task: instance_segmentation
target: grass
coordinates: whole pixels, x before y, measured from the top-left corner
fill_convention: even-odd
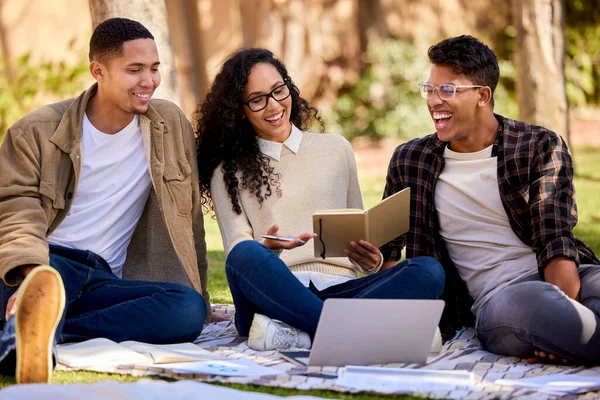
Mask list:
[[[598,255],[600,252],[600,148],[574,148],[574,155],[576,162],[576,173],[575,182],[579,216],[579,222],[575,229],[575,234],[592,248]],[[214,218],[205,215],[205,224],[209,266],[209,288],[212,303],[232,303],[224,271],[224,255],[218,226]],[[301,391],[288,389],[236,384],[226,386],[242,390],[268,393],[281,396],[302,395],[344,399],[365,400],[378,399],[381,395],[359,394],[344,394],[327,391]],[[110,379],[122,382],[133,382],[139,379],[132,376],[89,372],[73,372],[57,371],[53,376],[53,383],[59,384],[76,383],[92,383]],[[361,186],[365,207],[370,207],[380,201],[384,186],[384,177],[375,178],[371,177],[361,177]],[[0,388],[14,384],[14,377],[0,376]],[[412,399],[408,396],[386,396],[386,399]]]
[[[577,148],[573,151],[576,163],[575,178],[576,197],[579,216],[579,221],[574,231],[577,236],[593,249],[597,256],[600,254],[600,154],[600,148]]]

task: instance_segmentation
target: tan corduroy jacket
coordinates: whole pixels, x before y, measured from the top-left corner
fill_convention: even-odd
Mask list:
[[[46,238],[63,220],[71,207],[80,174],[82,123],[88,101],[98,88],[94,85],[77,98],[46,106],[32,112],[13,125],[8,131],[0,151],[0,275],[8,285],[17,284],[15,267],[27,264],[49,264],[49,252]],[[123,272],[123,279],[173,282],[187,285],[201,292],[208,306],[206,248],[198,180],[194,134],[191,125],[177,106],[165,100],[152,100],[146,113],[139,118],[148,160],[153,189],[129,245]]]

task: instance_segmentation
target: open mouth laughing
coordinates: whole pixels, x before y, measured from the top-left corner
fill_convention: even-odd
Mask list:
[[[438,131],[443,129],[447,127],[453,117],[453,113],[446,111],[433,111],[432,114],[433,119],[435,124],[435,126]]]
[[[282,110],[282,111],[276,114],[265,118],[265,120],[269,123],[273,125],[279,125],[283,120],[284,114],[284,110]]]
[[[151,97],[152,93],[145,93],[133,92],[132,94],[139,100],[145,103],[149,101]]]

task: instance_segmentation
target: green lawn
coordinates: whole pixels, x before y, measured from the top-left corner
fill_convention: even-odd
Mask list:
[[[600,254],[600,148],[577,148],[573,151],[576,162],[576,177],[575,181],[579,214],[579,222],[574,233],[594,249],[595,253]],[[224,257],[220,234],[215,220],[210,216],[205,216],[206,237],[208,250],[209,268],[209,289],[213,303],[232,303],[231,296],[228,289],[224,269]],[[361,395],[344,395],[336,392],[310,391],[306,392],[284,389],[235,384],[230,386],[238,389],[264,392],[283,396],[303,394],[329,398],[352,399],[375,399],[381,396]],[[89,372],[60,372],[54,373],[53,383],[70,383],[95,382],[110,379],[122,381],[137,381],[135,377],[127,376],[95,373]],[[384,186],[384,178],[361,177],[361,186],[365,207],[370,207],[380,200]],[[0,387],[9,385],[15,382],[12,377],[0,376]],[[406,399],[411,398],[404,396],[385,397],[395,399]]]

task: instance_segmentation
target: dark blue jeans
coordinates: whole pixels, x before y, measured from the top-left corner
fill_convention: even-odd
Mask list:
[[[445,278],[443,267],[435,259],[427,257],[419,257],[404,261],[392,268],[367,276],[329,287],[320,292],[315,287],[305,288],[278,256],[258,242],[250,240],[237,244],[228,255],[226,262],[226,272],[236,311],[235,316],[236,328],[241,336],[247,336],[255,313],[260,313],[284,322],[311,335],[315,333],[324,301],[329,298],[421,299],[437,299],[442,294]]]
[[[195,340],[201,332],[207,313],[203,297],[196,291],[182,285],[160,282],[130,281],[117,278],[103,258],[91,252],[71,249],[58,246],[50,246],[50,266],[58,271],[64,283],[66,298],[65,310],[55,336],[58,343],[80,341],[101,337],[107,338],[117,342],[132,340],[157,344],[187,342]],[[6,322],[0,337],[0,363],[8,356],[6,363],[14,359],[14,355],[8,355],[15,350],[14,333],[14,316]],[[8,299],[17,288],[7,286],[0,280],[1,315],[3,320]],[[2,366],[2,370],[6,371],[6,366]]]

